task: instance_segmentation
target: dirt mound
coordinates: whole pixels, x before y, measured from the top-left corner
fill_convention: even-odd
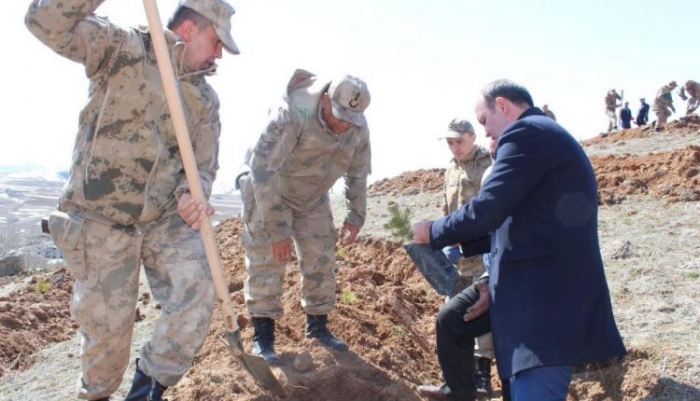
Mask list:
[[[639,194],[646,194],[672,202],[688,202],[700,200],[700,146],[690,145],[683,149],[640,155],[623,154],[590,157],[597,179],[599,204],[604,205],[618,204],[624,201],[628,195]],[[397,196],[414,195],[422,193],[435,193],[443,191],[444,169],[408,171],[396,177],[381,180],[370,186],[369,192],[373,194]],[[672,124],[680,126],[683,122],[675,120]],[[687,127],[691,123],[684,123]],[[700,127],[700,118],[697,119]]]
[[[300,288],[298,267],[294,264],[288,268],[285,280],[285,292],[282,298],[286,315],[276,321],[276,348],[283,362],[279,368],[273,368],[288,392],[288,399],[309,401],[322,399],[345,400],[419,400],[414,388],[416,384],[438,382],[440,377],[434,353],[434,316],[442,302],[441,298],[425,284],[398,243],[366,240],[339,252],[338,291],[338,306],[328,319],[331,331],[349,344],[351,351],[346,353],[332,352],[304,337],[305,317],[299,301]],[[214,399],[221,400],[274,400],[274,396],[259,389],[248,375],[240,370],[216,336],[223,331],[222,320],[215,317],[210,336],[185,380],[169,392],[169,397],[180,400]],[[241,230],[240,219],[226,221],[219,226],[217,234],[234,303],[240,310],[244,311],[242,291],[245,269],[239,238]],[[306,349],[314,362],[308,372],[299,372],[294,367],[294,359]],[[252,327],[241,330],[244,344],[251,344]]]
[[[613,143],[643,138],[648,138],[657,135],[678,135],[683,136],[693,132],[700,130],[700,116],[696,115],[690,115],[662,125],[658,128],[658,132],[655,132],[652,125],[646,125],[638,128],[624,129],[607,134],[600,134],[602,135],[580,142],[584,147],[606,143]]]
[[[601,204],[614,204],[624,200],[625,195],[640,194],[647,194],[673,202],[687,202],[700,200],[700,146],[691,145],[684,149],[669,152],[655,153],[639,156],[627,154],[621,155],[611,155],[599,157],[591,157],[591,161],[594,167],[598,184],[599,198]]]
[[[443,192],[445,169],[435,169],[425,169],[409,172],[405,172],[396,177],[383,179],[372,184],[368,190],[369,194],[381,194],[397,196],[402,195],[415,195],[423,192],[428,193]]]
[[[0,297],[0,339],[0,377],[11,370],[21,370],[32,364],[31,355],[39,349],[50,344],[68,340],[75,333],[77,326],[71,319],[68,305],[70,301],[73,280],[63,268],[52,273],[32,277],[31,283],[24,288],[7,296]]]

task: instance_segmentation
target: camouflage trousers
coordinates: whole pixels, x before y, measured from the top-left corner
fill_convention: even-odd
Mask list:
[[[152,294],[162,308],[150,340],[141,346],[139,368],[165,386],[174,386],[186,372],[207,337],[215,298],[213,285],[200,236],[183,222],[174,211],[156,222],[138,227],[118,228],[85,217],[85,213],[71,211],[63,216],[52,216],[50,220],[53,239],[64,253],[69,269],[75,278],[73,293],[70,307],[72,316],[80,326],[82,374],[78,382],[78,398],[93,399],[110,396],[119,387],[130,360],[130,353],[138,292],[140,267],[143,263]]]
[[[610,132],[617,129],[618,127],[618,121],[617,116],[615,110],[606,110],[606,114],[608,117],[609,122],[607,132]]]
[[[301,274],[301,304],[306,314],[319,315],[327,314],[335,307],[336,297],[336,276],[335,251],[337,236],[328,198],[324,197],[320,203],[310,211],[304,212],[294,211],[292,227],[295,249]],[[255,206],[250,183],[244,184],[242,188],[244,229],[242,241],[245,251],[245,261],[247,273],[244,291],[247,311],[251,316],[277,318],[283,316],[283,306],[281,302],[286,265],[275,262],[271,250],[271,244],[268,236],[264,229],[262,218]]]
[[[485,271],[482,256],[472,256],[468,257],[462,257],[455,261],[455,265],[460,275],[472,283],[474,283],[483,275]]]
[[[668,119],[672,114],[672,113],[669,107],[661,105],[656,105],[655,103],[653,110],[657,117],[657,123],[666,123]]]

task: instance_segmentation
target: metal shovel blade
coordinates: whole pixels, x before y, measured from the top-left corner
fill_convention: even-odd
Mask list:
[[[250,373],[257,383],[262,387],[283,396],[287,395],[285,390],[267,364],[263,357],[245,353],[238,331],[230,332],[226,331],[226,342],[232,355],[245,370]]]
[[[433,250],[428,244],[405,244],[403,247],[418,269],[434,289],[440,294],[452,297],[461,291],[460,278],[459,273],[453,264],[447,258],[441,250]]]

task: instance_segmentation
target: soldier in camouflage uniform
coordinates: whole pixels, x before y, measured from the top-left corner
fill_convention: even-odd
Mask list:
[[[454,119],[449,123],[447,134],[444,136],[453,155],[450,166],[445,172],[445,203],[443,210],[446,216],[468,202],[478,193],[485,174],[492,164],[492,158],[488,150],[475,144],[476,136],[475,131],[471,123],[465,120]],[[491,363],[494,355],[490,332],[475,339],[476,345],[475,355],[476,359],[475,382],[478,393],[487,396],[491,395]],[[465,284],[469,285],[485,274],[482,256],[462,257],[458,244],[442,249],[451,261],[456,264]],[[419,386],[419,393],[430,397],[445,391],[444,387],[426,386]]]
[[[448,125],[448,131],[445,137],[449,147],[454,157],[445,173],[444,183],[445,203],[442,210],[447,215],[469,202],[479,191],[481,184],[481,179],[484,172],[492,163],[488,150],[480,146],[475,145],[476,135],[473,127],[468,121],[455,119]],[[484,271],[481,257],[477,256],[466,258],[462,258],[459,252],[459,245],[457,244],[444,250],[450,261],[456,264],[461,275],[466,278],[468,283],[475,281]]]
[[[697,110],[700,105],[700,83],[692,80],[688,80],[685,84],[680,90],[680,96],[683,100],[687,100],[687,108],[686,115],[690,115],[692,113]]]
[[[298,69],[291,78],[281,105],[271,110],[269,122],[247,160],[251,173],[238,179],[242,194],[244,230],[242,241],[246,252],[247,278],[245,284],[245,301],[254,325],[253,352],[262,355],[269,364],[279,363],[279,358],[274,350],[274,320],[283,314],[281,296],[286,263],[291,260],[291,248],[294,241],[301,274],[301,304],[307,316],[306,337],[319,339],[324,346],[341,351],[347,350],[347,345],[333,336],[327,328],[327,314],[334,309],[336,298],[336,275],[335,255],[337,236],[330,207],[328,191],[341,176],[345,181],[346,214],[340,236],[345,239],[344,245],[353,242],[366,217],[367,177],[370,171],[370,149],[369,130],[363,113],[370,103],[370,96],[366,84],[358,78],[347,76],[328,82],[320,81],[315,75]]]
[[[667,122],[669,116],[671,116],[672,112],[675,113],[675,108],[673,105],[672,92],[677,86],[676,81],[672,81],[667,85],[662,86],[657,93],[652,108],[657,117],[657,123],[656,127],[658,128],[658,124],[665,123]]]
[[[607,131],[608,133],[614,130],[618,130],[617,120],[617,116],[616,109],[621,106],[617,102],[618,100],[622,100],[623,91],[621,91],[621,94],[618,94],[615,89],[610,89],[607,94],[605,98],[605,112],[609,119],[609,123]]]
[[[63,252],[75,282],[70,311],[80,327],[82,374],[78,382],[78,398],[90,400],[106,400],[119,387],[129,362],[140,268],[143,263],[154,299],[162,306],[151,340],[142,345],[136,364],[136,373],[127,400],[161,400],[166,387],[176,384],[189,368],[208,333],[215,295],[202,242],[197,231],[204,215],[214,213],[210,205],[190,195],[149,31],[144,27],[125,29],[93,14],[102,0],[33,0],[24,21],[30,31],[41,41],[60,55],[83,65],[90,84],[88,103],[81,112],[69,180],[60,198],[57,212],[52,213],[49,224],[53,239]],[[234,55],[239,52],[230,34],[230,19],[235,10],[222,0],[182,0],[165,32],[185,111],[204,192],[209,197],[218,166],[218,145],[220,130],[218,97],[205,78],[216,70],[215,60],[222,57],[222,47]]]

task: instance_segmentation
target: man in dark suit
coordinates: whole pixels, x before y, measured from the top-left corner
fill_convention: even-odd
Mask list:
[[[495,164],[491,173],[476,197],[455,212],[438,220],[420,222],[413,225],[414,243],[430,243],[434,249],[459,242],[469,249],[490,233],[490,279],[487,295],[475,303],[461,294],[451,299],[437,316],[438,357],[449,388],[449,400],[473,400],[473,394],[465,393],[464,378],[459,372],[446,372],[445,368],[458,367],[464,344],[462,337],[471,327],[466,321],[484,318],[478,314],[488,308],[499,376],[510,381],[512,399],[516,401],[535,400],[565,400],[574,365],[605,360],[625,355],[626,351],[615,323],[598,241],[596,180],[589,160],[576,140],[561,126],[534,107],[532,98],[526,88],[507,80],[498,80],[485,87],[475,109],[478,121],[484,126],[487,136],[497,141]]]

